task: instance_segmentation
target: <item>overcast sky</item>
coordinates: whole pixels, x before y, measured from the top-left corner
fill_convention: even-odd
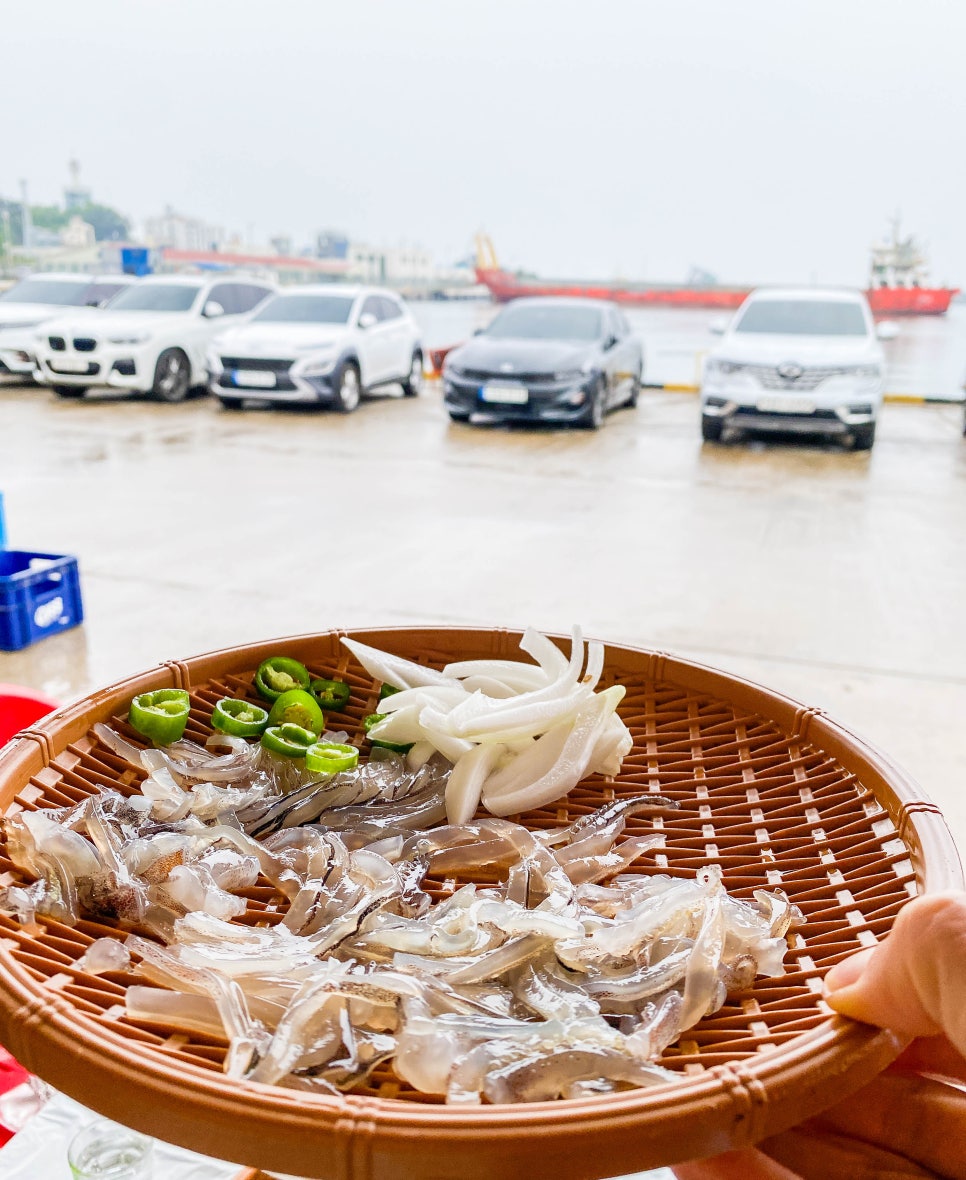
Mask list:
[[[934,280],[966,284],[966,6],[957,0],[554,0],[426,0],[332,3],[321,0],[36,0],[2,6],[0,195],[15,196],[24,177],[37,204],[58,201],[74,156],[96,198],[141,219],[170,206],[261,240],[286,231],[300,244],[328,226],[378,245],[422,244],[444,262],[468,253],[480,227],[493,237],[501,262],[543,273],[682,280],[694,264],[725,281],[865,282],[870,242],[884,234],[895,210],[929,248]]]

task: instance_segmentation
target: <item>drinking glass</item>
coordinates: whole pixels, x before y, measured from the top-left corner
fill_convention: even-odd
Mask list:
[[[149,1180],[152,1175],[153,1140],[110,1120],[98,1120],[81,1129],[71,1141],[68,1151],[68,1160],[74,1180]]]

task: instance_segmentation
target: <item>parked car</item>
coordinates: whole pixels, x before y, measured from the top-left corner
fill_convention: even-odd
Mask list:
[[[239,276],[210,278],[190,275],[146,276],[114,298],[96,319],[64,317],[48,327],[38,345],[38,377],[63,398],[80,398],[90,387],[101,386],[145,393],[167,402],[181,402],[193,388],[206,385],[205,352],[212,337],[228,323],[237,322],[275,292],[273,283]]]
[[[643,349],[621,310],[612,303],[591,298],[535,297],[517,299],[501,310],[489,325],[471,340],[447,354],[443,369],[444,403],[453,421],[542,421],[569,424],[595,429],[601,427],[606,412],[622,405],[636,406],[643,372]]]
[[[0,294],[0,377],[13,378],[19,381],[31,381],[37,365],[37,328],[71,308],[76,313],[81,309],[90,310],[100,307],[121,290],[135,281],[135,277],[121,274],[93,275],[41,273],[22,280]]]
[[[877,330],[864,294],[854,290],[807,288],[776,288],[754,290],[739,308],[720,342],[706,358],[701,389],[701,419],[703,440],[719,441],[728,426],[753,428],[758,430],[850,436],[855,450],[871,449],[883,395],[885,358],[878,339],[895,336],[895,325],[881,324]]]
[[[390,291],[369,287],[347,287],[324,284],[288,288],[272,297],[246,324],[218,335],[207,352],[211,391],[226,409],[239,409],[246,399],[284,403],[317,403],[347,413],[356,409],[363,395],[392,383],[400,383],[406,396],[420,391],[423,371],[423,354],[419,327],[401,299]]]

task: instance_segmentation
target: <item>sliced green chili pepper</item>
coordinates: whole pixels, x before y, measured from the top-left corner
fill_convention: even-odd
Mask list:
[[[323,709],[340,711],[350,700],[351,690],[349,684],[344,681],[331,679],[316,679],[311,682],[311,691]]]
[[[302,689],[292,689],[281,694],[274,702],[268,716],[269,725],[295,724],[318,735],[323,731],[325,724],[323,712],[315,698],[308,692]]]
[[[130,706],[128,720],[135,730],[152,740],[156,745],[167,745],[182,738],[189,716],[190,704],[188,691],[178,689],[160,689],[140,694],[133,699]]]
[[[217,702],[212,714],[211,723],[213,728],[228,735],[247,737],[259,736],[269,724],[269,715],[266,710],[247,701],[234,698],[223,698]]]
[[[308,748],[316,743],[317,735],[311,731],[293,723],[286,723],[267,728],[261,736],[260,743],[267,751],[291,758],[303,758]]]
[[[284,692],[299,688],[304,690],[309,688],[311,678],[305,666],[297,660],[282,656],[275,656],[262,661],[256,672],[254,683],[259,695],[270,701],[274,701]]]
[[[400,753],[407,753],[412,747],[412,743],[399,743],[376,738],[370,738],[371,745]],[[387,716],[386,714],[374,713],[363,718],[363,727],[367,733]]]
[[[346,744],[331,742],[318,742],[308,748],[305,757],[307,771],[332,774],[351,769],[358,764],[359,752],[357,748]]]
[[[379,693],[379,700],[382,700],[403,690],[386,683],[381,686]]]

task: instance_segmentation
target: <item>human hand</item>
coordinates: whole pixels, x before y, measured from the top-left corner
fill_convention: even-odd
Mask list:
[[[947,893],[920,896],[903,908],[885,942],[835,965],[825,978],[827,1003],[840,1014],[917,1038],[897,1062],[857,1094],[820,1115],[760,1143],[755,1149],[734,1152],[673,1168],[678,1180],[878,1180],[888,1177],[932,1177],[966,1180],[966,893]]]

